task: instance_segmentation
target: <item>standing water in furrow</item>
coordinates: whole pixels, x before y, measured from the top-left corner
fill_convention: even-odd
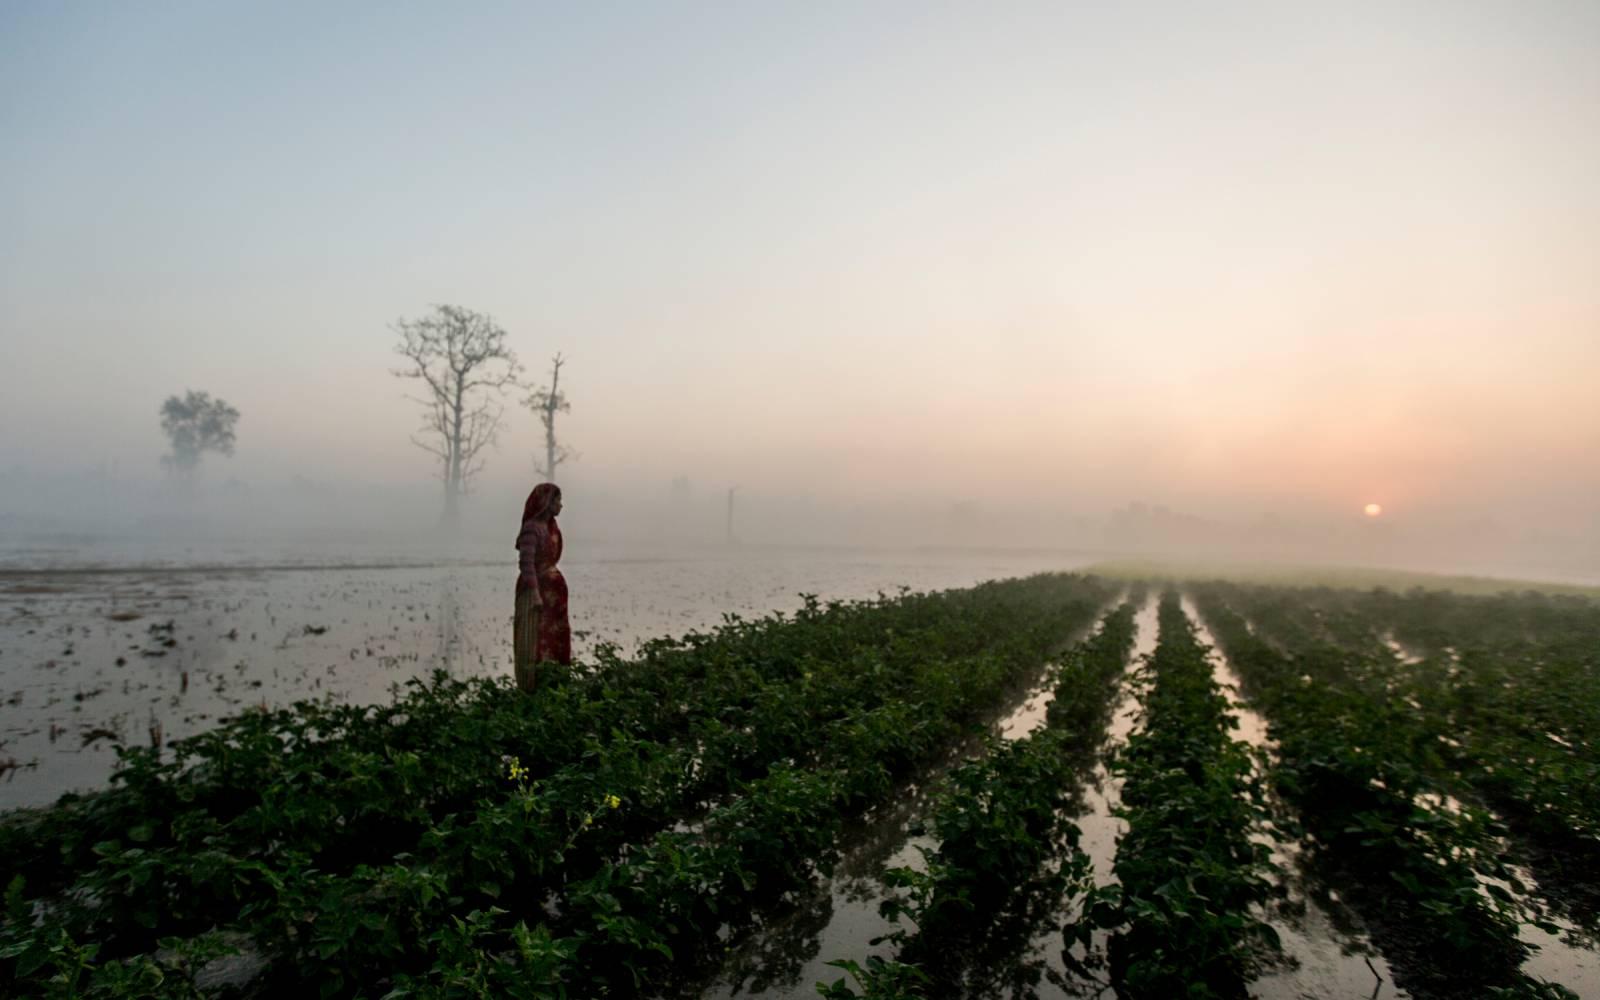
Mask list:
[[[1104,736],[1133,639],[1137,596],[1107,615],[1097,635],[1066,652],[1056,670],[1043,726],[1015,742],[992,741],[989,754],[954,769],[937,795],[930,825],[936,845],[920,847],[925,863],[889,869],[884,880],[899,891],[883,906],[898,928],[886,936],[896,947],[893,961],[872,955],[864,965],[843,956],[822,992],[828,997],[900,995],[954,997],[1033,996],[1044,979],[1061,975],[1038,931],[1058,924],[1092,890],[1092,862],[1078,845],[1079,787]],[[1061,950],[1059,934],[1052,947]]]
[[[1115,758],[1114,769],[1124,778],[1121,813],[1129,829],[1119,842],[1114,870],[1120,885],[1093,914],[1097,923],[1118,928],[1109,945],[1110,974],[1120,996],[1142,998],[1181,996],[1244,997],[1251,978],[1276,951],[1276,935],[1258,914],[1272,894],[1270,850],[1251,838],[1265,819],[1265,802],[1250,747],[1230,736],[1236,722],[1175,592],[1164,593],[1159,611],[1160,639],[1154,656],[1144,670],[1144,726]]]
[[[1142,712],[1141,688],[1131,673],[1123,673],[1104,743],[1083,794],[1083,810],[1077,821],[1081,831],[1080,845],[1091,861],[1095,885],[1102,887],[1117,885],[1114,867],[1117,842],[1128,827],[1120,812],[1123,777],[1110,767],[1110,761],[1119,752],[1135,729]],[[1160,596],[1157,592],[1143,600],[1135,619],[1135,638],[1130,663],[1142,663],[1153,655],[1157,645]],[[1098,928],[1086,939],[1075,942],[1061,954],[1063,963],[1082,965],[1096,955],[1103,957],[1110,931]],[[1062,938],[1060,931],[1055,930],[1052,936]]]
[[[865,957],[872,941],[893,931],[895,925],[879,912],[886,893],[880,875],[888,868],[911,868],[922,864],[921,850],[934,842],[920,830],[920,821],[927,811],[930,792],[957,760],[1012,744],[991,734],[1020,731],[1019,718],[1040,702],[1032,674],[1028,683],[1015,688],[1015,698],[1004,699],[999,711],[984,721],[990,736],[953,741],[946,754],[897,788],[846,834],[839,859],[827,876],[794,896],[793,905],[774,910],[727,959],[702,994],[708,998],[746,995],[813,997],[818,981],[837,979],[840,971],[827,965],[830,960]],[[1066,643],[1060,663],[1068,662],[1085,629],[1079,629]],[[1044,677],[1056,675],[1059,664],[1042,665]]]
[[[1263,823],[1253,838],[1268,848],[1276,870],[1271,877],[1282,886],[1283,896],[1271,907],[1269,921],[1277,935],[1284,960],[1263,968],[1258,978],[1250,985],[1251,994],[1264,1000],[1296,1000],[1308,996],[1363,996],[1393,979],[1388,967],[1357,928],[1331,914],[1318,899],[1328,892],[1326,887],[1308,883],[1301,873],[1299,843],[1283,833],[1271,819]],[[1232,698],[1240,698],[1242,683],[1188,596],[1181,602],[1200,642],[1209,648],[1215,682]],[[1277,754],[1265,720],[1243,701],[1233,701],[1242,739],[1270,761]],[[1287,808],[1273,800],[1275,815]],[[1386,995],[1402,998],[1407,994],[1392,990]]]
[[[1509,892],[1485,892],[1483,878],[1508,873],[1492,823],[1481,809],[1445,802],[1425,763],[1437,738],[1423,723],[1415,706],[1391,695],[1388,672],[1393,668],[1333,647],[1296,640],[1294,653],[1282,652],[1251,631],[1230,603],[1241,596],[1222,587],[1205,587],[1196,592],[1198,604],[1244,680],[1252,698],[1272,720],[1279,753],[1271,772],[1273,784],[1307,833],[1303,867],[1335,890],[1323,898],[1349,907],[1367,927],[1394,970],[1397,985],[1421,999],[1483,996],[1551,998],[1575,995],[1520,968],[1529,950],[1517,933],[1526,910]],[[1267,611],[1256,607],[1260,631],[1289,633]]]
[[[1416,722],[1434,737],[1437,752],[1421,758],[1439,789],[1420,793],[1417,806],[1459,820],[1464,806],[1489,821],[1495,865],[1477,872],[1479,893],[1487,905],[1507,905],[1519,915],[1517,935],[1527,952],[1520,971],[1530,979],[1557,982],[1581,996],[1600,996],[1600,862],[1600,806],[1592,791],[1600,781],[1600,769],[1591,751],[1600,722],[1591,693],[1600,674],[1600,617],[1593,605],[1531,593],[1473,597],[1438,593],[1405,596],[1370,594],[1373,609],[1359,618],[1369,634],[1402,632],[1424,656],[1388,643],[1363,643],[1338,634],[1333,644],[1360,657],[1394,697],[1413,707]],[[1300,600],[1322,604],[1333,595],[1301,593]]]

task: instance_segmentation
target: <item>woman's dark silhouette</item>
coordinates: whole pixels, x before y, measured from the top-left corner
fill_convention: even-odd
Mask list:
[[[519,552],[519,574],[516,585],[514,625],[514,665],[517,684],[525,692],[535,688],[535,665],[546,660],[569,665],[571,652],[567,585],[557,565],[562,553],[562,537],[555,517],[562,509],[561,491],[554,483],[541,483],[533,489],[526,501],[516,547]]]

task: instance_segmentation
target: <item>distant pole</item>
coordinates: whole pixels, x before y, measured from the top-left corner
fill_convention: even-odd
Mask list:
[[[739,487],[736,485],[729,488],[727,494],[726,537],[727,544],[732,545],[736,544],[733,527],[734,507],[734,496]]]

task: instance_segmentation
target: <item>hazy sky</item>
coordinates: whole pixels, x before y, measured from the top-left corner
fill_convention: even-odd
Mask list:
[[[110,462],[128,480],[158,476],[160,399],[191,386],[223,396],[241,409],[238,455],[207,470],[264,487],[300,475],[327,482],[423,483],[430,460],[406,441],[417,418],[394,377],[390,322],[448,301],[492,314],[531,368],[564,351],[573,409],[565,430],[582,457],[563,478],[594,495],[663,494],[670,477],[687,474],[708,497],[737,481],[752,497],[806,498],[821,505],[1103,512],[1134,498],[1216,517],[1353,515],[1374,499],[1396,516],[1500,517],[1600,535],[1600,3],[1568,2],[1157,4],[603,4],[39,3],[0,4],[0,348],[0,470],[46,477]],[[513,410],[485,490],[523,488],[539,436],[531,413]]]

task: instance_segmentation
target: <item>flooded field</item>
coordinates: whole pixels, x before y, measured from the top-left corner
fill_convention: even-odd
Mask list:
[[[67,790],[100,786],[115,763],[114,743],[142,745],[181,738],[255,706],[278,707],[306,697],[352,703],[382,703],[396,684],[443,669],[455,677],[511,675],[511,597],[515,566],[486,552],[393,559],[380,550],[350,546],[331,550],[220,546],[160,551],[65,544],[0,550],[0,777],[0,808],[44,804]],[[626,654],[642,640],[714,627],[728,615],[751,617],[799,608],[804,593],[826,600],[865,598],[899,589],[934,590],[1082,565],[1090,559],[1057,555],[779,550],[712,550],[686,553],[574,554],[562,564],[571,590],[575,656],[582,659],[600,643],[614,643]]]
[[[327,976],[388,989],[461,974],[452,955],[358,932],[390,909],[454,949],[461,933],[505,987],[523,975],[507,947],[547,964],[549,984],[597,995],[744,997],[869,996],[1034,999],[1170,996],[1187,984],[1269,1000],[1351,996],[1450,1000],[1489,985],[1531,1000],[1595,996],[1594,809],[1583,777],[1593,730],[1593,604],[1529,593],[1492,597],[1165,584],[1057,574],[963,586],[1045,568],[1042,557],[723,552],[572,564],[581,652],[724,624],[712,637],[628,663],[611,657],[517,698],[487,680],[509,672],[503,566],[466,560],[400,564],[17,568],[4,575],[16,739],[38,748],[37,763],[7,769],[20,801],[104,781],[114,740],[159,742],[221,724],[226,739],[199,741],[183,769],[137,753],[118,792],[16,814],[0,831],[26,895],[79,940],[110,940],[119,954],[96,974],[117,975],[123,960],[209,984],[236,960],[248,995],[272,995]],[[152,923],[197,955],[223,944],[240,954],[193,968],[132,928]],[[917,592],[859,605],[827,606],[810,597],[869,597],[905,587]],[[387,706],[395,684],[432,673]],[[16,947],[45,947],[43,924]]]
[[[849,961],[859,969],[904,970],[909,959],[931,972],[927,947],[916,950],[919,927],[891,913],[904,899],[905,871],[946,879],[931,869],[946,847],[929,824],[949,783],[948,763],[901,793],[857,831],[838,868],[734,951],[703,996],[707,1000],[747,996],[795,998],[814,996],[819,984],[849,981],[849,974],[834,963]],[[1332,883],[1326,860],[1308,856],[1292,807],[1267,790],[1268,808],[1249,836],[1266,858],[1271,891],[1250,910],[1270,930],[1272,945],[1248,985],[1248,995],[1266,1000],[1333,997],[1408,998],[1410,981],[1428,996],[1442,995],[1413,967],[1396,971],[1369,929],[1370,904],[1352,908],[1345,885]],[[1062,932],[1083,915],[1067,899],[1027,911],[1026,927],[1008,937],[1005,953],[987,953],[982,979],[937,983],[952,996],[1041,1000],[1105,995],[1116,979],[1105,979],[1104,955],[1115,954],[1115,933],[1097,929],[1085,942],[1069,944]],[[1140,669],[1157,650],[1157,603],[1153,594],[1138,605],[1128,666],[1109,717],[1104,746],[1068,806],[1076,852],[1087,861],[1093,884],[1116,887],[1118,850],[1128,831],[1120,767],[1107,767],[1150,722],[1140,702],[1153,680]],[[1544,912],[1548,930],[1524,922],[1516,933],[1529,952],[1521,967],[1534,996],[1600,996],[1593,939],[1560,914]],[[1210,680],[1228,701],[1226,726],[1256,760],[1253,770],[1264,783],[1282,764],[1266,720],[1243,697],[1243,684],[1191,598],[1181,608],[1207,653]],[[1006,701],[989,730],[1003,742],[1027,741],[1044,725],[1059,671],[1046,664],[1037,682]],[[1531,872],[1516,866],[1510,882],[1480,876],[1483,888],[1513,893],[1526,914],[1539,911],[1541,904],[1527,893],[1538,880]],[[1410,964],[1430,959],[1395,942],[1393,927],[1377,918],[1385,941]],[[1401,665],[1414,666],[1422,660],[1385,633],[1381,644]],[[1423,796],[1436,806],[1460,813],[1462,804],[1449,796]],[[1460,652],[1448,647],[1442,653],[1459,673]],[[1019,898],[1036,889],[1029,883],[1009,887]],[[983,745],[966,750],[970,760],[982,757]],[[998,915],[973,915],[973,920],[1014,919]],[[972,940],[956,939],[949,946],[972,947]]]
[[[893,894],[883,879],[885,871],[899,868],[926,869],[923,853],[939,843],[925,828],[931,794],[957,761],[982,754],[982,741],[970,740],[902,789],[887,806],[865,820],[854,842],[830,877],[821,880],[789,911],[782,913],[730,956],[719,976],[703,993],[703,1000],[718,1000],[749,995],[783,998],[816,997],[815,983],[837,981],[842,973],[829,962],[892,956],[893,946],[879,941],[900,926],[882,914],[882,906]],[[1024,687],[1005,700],[986,725],[989,732],[1008,742],[1024,738],[1042,726],[1052,694],[1049,670],[1042,670],[1040,680]]]

